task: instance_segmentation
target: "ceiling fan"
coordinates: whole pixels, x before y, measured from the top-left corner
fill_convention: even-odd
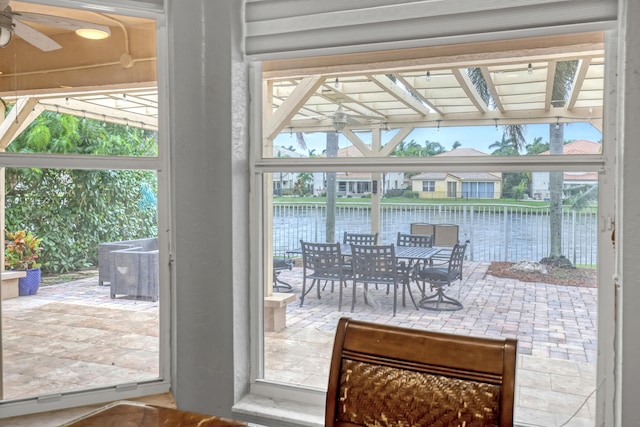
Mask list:
[[[9,5],[9,0],[0,0],[0,47],[5,47],[11,40],[13,33],[44,52],[60,49],[62,46],[48,36],[29,25],[25,22],[47,26],[55,27],[74,31],[79,35],[86,38],[105,38],[111,35],[109,27],[89,22],[64,17],[42,14],[27,12],[14,12]]]
[[[363,123],[356,119],[384,121],[384,117],[377,116],[373,116],[354,114],[348,114],[342,106],[342,103],[338,103],[338,107],[332,116],[332,123],[334,127],[338,132],[343,130],[347,125],[360,125]]]

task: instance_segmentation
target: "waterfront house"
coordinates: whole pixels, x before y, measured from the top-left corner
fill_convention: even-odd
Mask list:
[[[500,199],[502,188],[502,173],[496,172],[425,172],[412,176],[411,181],[411,191],[418,193],[419,198],[438,199],[459,199],[463,198]],[[437,157],[476,156],[489,156],[487,154],[471,148],[459,148],[433,156]]]

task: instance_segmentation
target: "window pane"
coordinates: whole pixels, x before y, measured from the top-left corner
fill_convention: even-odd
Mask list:
[[[465,196],[445,197],[448,186],[443,178],[434,182],[436,189],[443,188],[440,198],[427,197],[423,191],[411,191],[412,182],[419,174],[414,171],[405,173],[404,188],[398,193],[381,185],[381,193],[347,197],[336,191],[335,208],[331,208],[328,173],[309,173],[319,178],[306,181],[307,196],[273,197],[272,236],[274,266],[280,260],[286,261],[265,279],[268,298],[290,298],[282,312],[283,328],[265,330],[264,378],[273,381],[325,389],[337,320],[342,316],[377,322],[460,334],[517,338],[521,362],[517,372],[516,419],[523,423],[535,423],[542,419],[567,419],[587,400],[594,404],[595,397],[590,395],[595,386],[597,319],[597,176],[590,173],[566,173],[532,172],[513,177],[511,172],[493,173],[500,178],[494,182],[477,181],[477,174],[448,174],[446,180],[455,175]],[[420,282],[409,277],[404,300],[400,283],[396,299],[397,313],[393,315],[394,292],[384,284],[369,284],[367,304],[364,299],[364,287],[358,283],[353,294],[353,281],[348,279],[343,283],[322,280],[312,286],[312,278],[305,278],[299,241],[342,242],[342,233],[379,233],[379,244],[392,244],[398,249],[398,233],[410,233],[415,223],[457,226],[457,240],[469,241],[465,254],[463,278],[444,289],[445,295],[460,302],[463,308],[458,311],[435,311],[424,308],[419,302],[436,291]],[[561,194],[535,200],[531,197],[533,182],[559,180]],[[440,244],[441,255],[431,258],[436,267],[445,267],[448,245]],[[431,265],[406,258],[401,260],[419,270]],[[335,176],[361,177],[363,184],[367,173],[344,173]],[[574,384],[560,391],[558,382]],[[439,232],[446,233],[443,227],[435,227],[435,240]],[[585,412],[579,417],[593,420],[593,415]],[[316,182],[325,185],[318,192]],[[336,230],[330,239],[327,230]],[[302,302],[303,286],[307,293]],[[368,173],[370,182],[375,174]]]
[[[295,295],[296,302],[288,302],[282,331],[265,331],[265,379],[324,388],[336,320],[344,315],[380,322],[472,335],[517,337],[523,362],[519,369],[516,423],[521,424],[553,425],[565,423],[574,414],[588,425],[593,423],[594,415],[583,402],[593,398],[595,361],[597,233],[595,195],[600,167],[588,163],[605,163],[602,149],[604,49],[594,54],[554,37],[527,40],[535,59],[498,42],[456,46],[450,54],[426,48],[422,59],[402,51],[385,52],[391,61],[363,64],[361,55],[317,58],[313,63],[287,62],[264,66],[264,158],[289,157],[296,159],[261,162],[256,169],[282,164],[302,170],[340,167],[361,175],[371,159],[371,196],[351,194],[353,221],[341,218],[340,198],[333,207],[330,191],[311,191],[315,199],[291,198],[291,208],[266,195],[268,217],[265,240],[274,243],[272,257],[289,257],[296,263],[277,271],[279,281],[291,284],[291,292],[273,284],[270,270],[265,294]],[[379,234],[381,243],[397,243],[398,232],[411,232],[411,224],[433,225],[436,246],[446,247],[444,236],[435,229],[459,231],[454,240],[468,241],[463,282],[445,287],[446,295],[462,302],[462,310],[452,312],[416,310],[406,292],[393,317],[393,293],[385,286],[369,286],[369,304],[365,304],[363,286],[357,286],[354,298],[353,283],[317,283],[300,305],[305,280],[299,252],[286,250],[300,239],[282,237],[298,231],[285,216],[297,209],[304,212],[306,223],[318,230],[331,229],[331,212],[336,212],[335,227],[345,224]],[[552,156],[575,169],[579,161],[584,173],[535,171],[530,156]],[[538,273],[532,282],[526,280],[528,274],[510,271],[511,265],[526,259],[530,268],[539,268],[543,259],[577,267]],[[386,161],[394,172],[403,171],[394,189],[387,185]],[[441,251],[431,263],[446,269],[446,250]],[[350,183],[336,184],[336,195],[350,193]],[[487,169],[489,163],[510,165],[504,171]],[[422,301],[423,291],[411,282],[412,291]],[[482,59],[470,68],[466,54]],[[367,202],[361,210],[356,206],[365,196]],[[553,59],[545,49],[555,45]],[[571,372],[583,372],[585,376],[571,378]],[[424,294],[435,291],[423,283]],[[342,312],[337,309],[342,292]]]
[[[17,280],[3,280],[31,266],[18,263],[20,243],[10,235],[6,239],[5,265],[8,270],[3,274],[2,333],[4,381],[4,400],[110,386],[118,384],[153,380],[159,377],[158,285],[157,198],[157,176],[153,171],[128,170],[6,169],[6,229],[12,233],[26,230],[41,239],[42,250],[35,261],[40,265],[41,281],[21,284]]]

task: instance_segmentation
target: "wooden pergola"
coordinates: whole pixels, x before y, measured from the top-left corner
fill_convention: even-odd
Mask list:
[[[452,126],[497,126],[515,124],[566,123],[585,122],[602,131],[605,57],[603,33],[582,34],[445,46],[289,60],[268,61],[263,63],[263,99],[262,156],[267,159],[272,158],[273,141],[281,133],[341,132],[362,154],[361,168],[384,165],[384,160],[414,129]],[[556,68],[561,61],[577,61],[577,71],[567,91],[569,95],[566,100],[552,99]],[[371,232],[380,232],[380,192],[371,196]],[[483,77],[490,100],[486,102],[472,81],[470,68]],[[286,166],[286,161],[273,160],[261,164],[273,171]],[[263,250],[268,254],[271,249],[271,233],[266,232]],[[332,164],[324,162],[338,172],[347,164],[338,159]],[[268,256],[265,260],[265,277],[270,277],[271,261]],[[382,131],[395,131],[390,140],[383,143]],[[361,139],[357,131],[370,132],[370,143]],[[372,181],[381,182],[382,174],[378,171],[370,173]],[[266,200],[267,224],[271,224],[270,200]],[[272,188],[271,176],[266,174],[264,188]],[[304,163],[305,170],[312,169],[316,158]],[[271,285],[265,282],[265,295],[272,295]],[[349,167],[353,167],[354,159],[349,159]]]
[[[117,123],[157,130],[158,108],[157,82],[156,37],[155,20],[117,15],[93,11],[68,9],[11,1],[10,6],[14,12],[30,12],[71,18],[107,26],[111,29],[111,36],[103,40],[88,40],[77,35],[72,31],[56,27],[33,24],[33,28],[43,33],[61,45],[61,49],[45,52],[26,42],[15,34],[7,46],[0,51],[0,96],[6,105],[16,105],[0,125],[0,148],[4,148],[32,122],[43,110],[75,115],[107,122]]]
[[[309,132],[334,130],[334,114],[340,106],[348,117],[353,115],[342,132],[356,146],[362,143],[352,131],[367,129],[400,129],[397,144],[416,127],[429,127],[586,122],[602,130],[604,73],[605,61],[603,33],[583,34],[424,48],[295,60],[282,60],[263,63],[263,70],[266,98],[263,105],[267,116],[264,122],[263,137],[272,140],[281,132]],[[567,102],[552,99],[556,65],[562,61],[577,61],[577,71],[569,90]],[[492,102],[485,102],[469,76],[468,69],[478,69],[485,81]]]

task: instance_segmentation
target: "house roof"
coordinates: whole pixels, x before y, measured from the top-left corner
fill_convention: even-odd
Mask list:
[[[452,172],[448,173],[427,172],[414,175],[411,180],[444,180],[448,176],[461,181],[501,181],[501,174],[497,173],[477,172]],[[444,152],[433,157],[473,156],[488,156],[490,155],[472,148],[460,147],[453,150]]]
[[[447,178],[448,173],[440,172],[424,172],[426,173],[421,173],[413,176],[410,180],[443,180]]]
[[[563,177],[564,181],[598,181],[598,172],[564,172]]]
[[[489,154],[482,152],[472,148],[460,147],[453,150],[444,152],[437,155],[434,157],[464,156],[488,156]]]
[[[578,140],[563,145],[563,154],[579,155],[600,154],[602,153],[602,144],[586,140]],[[551,151],[547,150],[547,151],[540,153],[540,155],[549,155]]]
[[[363,157],[363,155],[358,148],[352,145],[349,145],[349,146],[342,148],[338,150],[338,157]]]
[[[501,180],[501,176],[497,174],[484,172],[463,172],[449,173],[429,172],[414,175],[410,180],[443,180],[449,177],[451,177],[460,181],[499,181]]]

